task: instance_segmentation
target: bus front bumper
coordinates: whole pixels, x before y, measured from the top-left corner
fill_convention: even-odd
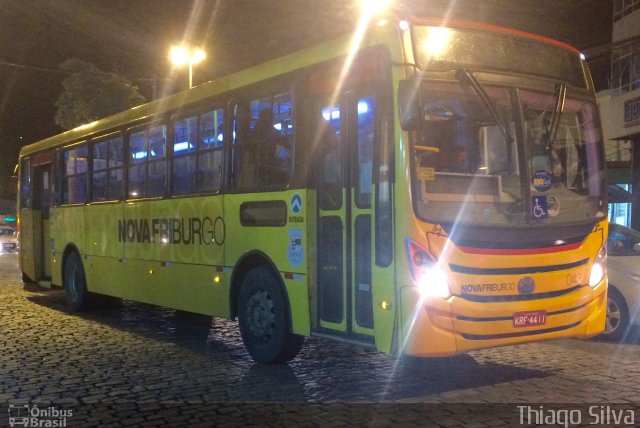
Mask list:
[[[482,302],[470,301],[458,296],[453,296],[446,300],[436,298],[422,299],[416,287],[405,287],[401,289],[403,323],[401,343],[403,354],[429,357],[448,356],[473,350],[543,340],[565,338],[588,338],[603,332],[606,316],[607,287],[605,279],[595,287],[584,286],[573,292],[559,297],[533,300],[502,302]],[[545,313],[544,323],[539,325],[515,327],[514,314]]]

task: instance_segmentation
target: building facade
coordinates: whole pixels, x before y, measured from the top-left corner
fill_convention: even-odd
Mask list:
[[[632,204],[610,204],[610,220],[640,230],[640,0],[614,0],[611,57],[611,73],[609,83],[609,89],[598,93],[598,99],[606,146],[606,154],[609,184],[617,184],[632,192]]]

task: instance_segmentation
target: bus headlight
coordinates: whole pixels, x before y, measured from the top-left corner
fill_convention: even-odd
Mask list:
[[[432,265],[422,270],[416,282],[422,296],[425,297],[438,297],[444,299],[451,297],[451,291],[445,274],[438,265]]]
[[[601,282],[606,275],[607,271],[607,253],[606,244],[601,247],[601,248],[597,255],[591,270],[589,278],[589,286],[594,287]]]
[[[410,239],[406,239],[406,246],[408,261],[412,277],[422,297],[436,297],[446,299],[451,296],[451,292],[446,274],[441,267],[429,253],[429,252]]]

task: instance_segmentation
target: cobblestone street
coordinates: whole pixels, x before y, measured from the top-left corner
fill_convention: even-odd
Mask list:
[[[65,310],[63,291],[22,285],[16,255],[0,255],[0,403],[4,403],[0,425],[7,426],[16,406],[28,404],[41,408],[70,409],[65,426],[126,425],[161,426],[257,426],[266,424],[296,426],[388,426],[392,425],[467,426],[513,426],[518,424],[518,405],[554,406],[606,406],[613,403],[640,403],[640,350],[637,337],[621,345],[599,341],[556,341],[480,351],[437,362],[408,358],[399,360],[364,348],[313,338],[307,340],[300,355],[288,365],[270,366],[255,364],[245,352],[235,322],[192,316],[161,308],[127,302],[116,307],[99,309],[77,316]],[[589,426],[586,410],[581,422]]]

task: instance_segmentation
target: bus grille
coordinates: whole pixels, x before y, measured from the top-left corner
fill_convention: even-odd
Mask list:
[[[464,316],[461,315],[456,317],[457,319],[466,321],[479,322],[509,321],[513,319],[513,315],[502,317],[481,317],[483,318]],[[556,315],[573,312],[585,308],[586,304],[576,307],[557,311],[547,313],[549,314],[546,315],[551,316]]]
[[[465,266],[454,264],[449,265],[451,271],[458,273],[473,275],[505,275],[528,274],[551,272],[572,269],[587,264],[590,259],[586,258],[575,262],[557,265],[539,266],[532,266],[513,268],[481,268]]]
[[[493,295],[489,296],[469,294],[465,293],[458,295],[462,298],[469,301],[486,303],[495,302],[508,302],[523,301],[543,299],[556,297],[571,293],[581,288],[583,285],[579,285],[562,290],[540,293],[521,295]]]

